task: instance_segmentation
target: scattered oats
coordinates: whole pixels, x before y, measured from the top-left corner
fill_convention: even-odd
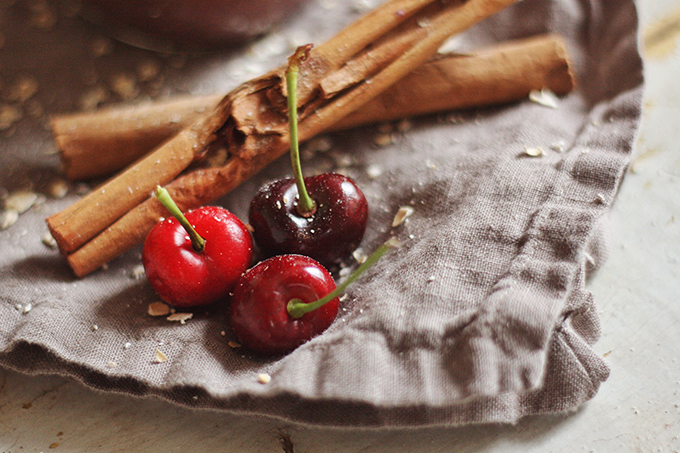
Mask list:
[[[453,35],[445,41],[442,45],[438,50],[438,54],[445,54],[460,51],[462,42],[461,35]]]
[[[544,155],[544,150],[540,147],[525,147],[525,149],[524,154],[530,157],[540,157]]]
[[[4,205],[5,209],[11,209],[16,210],[20,214],[24,213],[34,205],[38,199],[38,195],[36,193],[29,190],[20,190],[10,194],[4,201]]]
[[[396,249],[400,249],[401,248],[403,244],[402,243],[399,239],[395,237],[392,237],[385,243]]]
[[[234,341],[229,341],[228,344],[231,348],[239,348],[243,346],[239,343]]]
[[[121,73],[113,76],[110,80],[110,86],[113,92],[115,93],[123,99],[131,99],[136,95],[137,91],[137,82],[135,78],[131,75],[126,73]]]
[[[368,257],[365,253],[362,248],[356,248],[352,253],[352,255],[356,261],[360,264],[365,262],[366,261]]]
[[[126,342],[123,347],[125,348],[123,349],[128,349],[133,345],[129,342]]]
[[[592,266],[594,267],[596,265],[596,261],[594,257],[590,254],[586,252],[584,252],[584,257],[587,263]]]
[[[56,241],[49,231],[42,236],[42,243],[46,246],[51,249],[56,249],[57,245]]]
[[[92,326],[92,330],[95,331],[97,331],[99,329],[98,324],[97,326],[96,324]]]
[[[426,159],[425,162],[426,167],[431,169],[435,169],[437,168],[436,164],[429,159]]]
[[[52,443],[49,447],[50,449],[54,449],[58,447],[59,445],[59,443],[55,442],[56,443]]]
[[[109,267],[108,263],[106,263],[102,265],[101,268],[103,270],[108,270],[109,268]]]
[[[221,331],[220,334],[222,336],[226,336],[226,331]]]
[[[347,154],[341,153],[343,154],[335,154],[333,155],[334,161],[336,166],[342,168],[351,166],[354,162],[353,156]]]
[[[255,42],[249,48],[248,53],[256,58],[260,61],[269,61],[271,58],[285,54],[288,50],[285,36],[278,33],[272,33]]]
[[[604,194],[600,193],[598,193],[596,198],[596,202],[600,203],[601,204],[606,204],[606,198]]]
[[[166,316],[170,314],[170,307],[163,302],[155,302],[150,304],[149,304],[147,312],[150,316],[155,317]]]
[[[404,223],[408,217],[410,217],[415,211],[414,207],[408,206],[403,206],[399,208],[399,209],[394,218],[391,226],[394,228]]]
[[[410,131],[413,127],[413,123],[410,119],[406,118],[401,120],[397,123],[396,128],[398,132],[405,132]]]
[[[23,103],[35,95],[39,89],[39,82],[35,77],[29,76],[21,76],[10,86],[8,88],[7,98],[9,101]]]
[[[117,365],[117,363],[113,361],[108,361],[106,365],[107,368],[115,368]]]
[[[78,183],[75,187],[75,193],[80,196],[85,195],[91,191],[91,187],[88,184],[84,183]]]
[[[19,213],[13,209],[4,209],[0,214],[0,230],[6,230],[17,222],[19,217]]]
[[[94,87],[82,96],[79,101],[79,105],[82,110],[91,110],[95,109],[98,105],[106,101],[109,97],[109,93],[107,89],[101,86]]]
[[[16,305],[16,309],[22,313],[22,314],[26,314],[30,312],[32,309],[33,308],[32,303],[28,302],[30,303],[24,304],[26,305],[18,304]]]
[[[103,36],[98,36],[93,39],[90,44],[90,52],[93,58],[99,58],[112,53],[114,45],[113,40],[107,37]]]
[[[46,0],[39,0],[32,3],[30,10],[31,14],[30,21],[30,25],[37,28],[44,29],[50,29],[57,23],[57,17],[56,13]]]
[[[168,358],[167,357],[164,353],[157,349],[156,350],[154,361],[156,363],[162,363],[166,362]]]
[[[67,182],[62,179],[53,179],[49,184],[47,190],[48,195],[53,198],[58,199],[64,198],[68,194],[69,186]]]
[[[323,153],[327,152],[331,150],[333,146],[333,141],[327,136],[318,136],[306,142],[304,146],[306,151],[313,153]]]
[[[366,169],[366,172],[369,178],[373,179],[377,178],[383,174],[383,168],[379,165],[375,164],[371,164],[373,165],[369,165]]]
[[[370,11],[374,8],[374,3],[370,0],[353,0],[352,3],[352,7],[355,12],[360,13],[366,13]]]
[[[248,231],[252,233],[254,232],[254,227],[248,223],[246,223],[245,226]]]
[[[142,264],[138,264],[131,270],[130,275],[131,278],[137,280],[143,277],[145,274],[144,266]]]
[[[566,144],[565,140],[560,140],[550,145],[550,149],[551,149],[558,152],[563,152],[565,149]]]
[[[197,400],[200,398],[196,395],[195,395],[193,396],[192,397],[193,400]]]
[[[137,74],[141,82],[146,82],[150,81],[154,79],[159,75],[160,71],[160,66],[156,61],[152,60],[147,60],[139,64],[137,68]]]
[[[9,129],[24,116],[22,112],[17,106],[2,104],[4,105],[0,105],[0,131],[4,131]]]
[[[350,267],[342,267],[339,271],[339,276],[342,278],[346,277],[350,275],[352,271],[352,268]]]
[[[430,275],[432,276],[428,277],[426,281],[429,283],[435,281],[436,277],[434,275]]]
[[[549,88],[544,88],[540,90],[532,90],[529,95],[529,99],[534,102],[543,106],[553,108],[557,108],[559,104],[559,100],[557,96]]]
[[[372,141],[374,145],[380,147],[384,147],[390,145],[394,142],[393,138],[392,133],[379,133],[374,136],[373,141]]]
[[[182,325],[186,324],[186,321],[192,319],[193,317],[193,313],[174,313],[172,314],[166,318],[169,321],[175,322],[179,321]]]
[[[257,375],[257,379],[259,383],[263,384],[267,384],[271,382],[271,377],[269,374],[263,373],[261,373]]]

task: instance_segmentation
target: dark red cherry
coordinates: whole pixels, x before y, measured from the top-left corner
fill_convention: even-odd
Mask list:
[[[230,306],[230,324],[239,341],[246,347],[255,352],[270,354],[281,354],[292,350],[323,332],[330,326],[337,315],[340,295],[368,269],[386,253],[401,246],[397,239],[390,239],[376,250],[337,287],[332,277],[320,263],[308,257],[300,255],[280,255],[265,260],[243,274],[235,287]]]
[[[319,263],[309,257],[298,255],[282,255],[265,260],[243,274],[235,287],[230,306],[230,324],[239,342],[252,351],[267,354],[279,354],[289,352],[324,331],[331,325],[337,314],[339,305],[339,297],[295,319],[288,311],[288,305],[291,300],[298,299],[306,304],[316,301],[330,293],[337,287],[329,272]]]
[[[254,230],[253,235],[258,246],[269,256],[290,253],[310,256],[329,268],[347,258],[359,246],[365,231],[368,218],[368,206],[365,196],[355,183],[348,177],[333,173],[327,173],[303,179],[310,197],[316,202],[316,207],[312,214],[306,217],[298,212],[298,190],[294,179],[277,180],[261,188],[251,202],[249,213],[249,221]]]

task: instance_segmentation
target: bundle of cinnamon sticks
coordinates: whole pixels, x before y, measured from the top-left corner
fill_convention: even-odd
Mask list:
[[[52,128],[70,179],[97,177],[117,171],[136,160],[122,172],[63,211],[46,219],[51,232],[76,275],[83,277],[144,240],[148,232],[165,213],[159,202],[149,195],[157,185],[164,185],[183,211],[211,202],[229,192],[288,150],[288,137],[284,67],[244,84],[227,94],[193,98],[54,118]],[[524,98],[533,90],[548,89],[561,96],[575,87],[565,47],[558,36],[542,36],[503,44],[468,55],[437,55],[438,48],[449,38],[518,0],[390,0],[346,28],[332,39],[313,49],[301,68],[298,99],[300,140],[307,140],[322,132],[447,110],[504,103]],[[220,152],[225,151],[223,160],[208,158]]]

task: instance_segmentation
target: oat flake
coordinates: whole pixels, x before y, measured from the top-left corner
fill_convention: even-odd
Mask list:
[[[532,90],[529,95],[529,99],[534,102],[540,105],[551,108],[557,108],[559,104],[559,100],[557,96],[549,88],[544,88],[540,90]]]
[[[19,213],[13,209],[4,209],[0,214],[0,230],[6,230],[17,222],[19,217]]]
[[[49,231],[43,235],[42,239],[42,243],[46,246],[54,250],[57,246],[56,240],[53,237]]]
[[[193,315],[193,313],[174,313],[172,314],[166,318],[169,321],[176,322],[180,322],[180,324],[185,324],[187,320],[188,320],[192,319]]]
[[[394,218],[391,226],[394,228],[404,223],[406,219],[412,215],[415,211],[414,207],[408,206],[401,206],[398,211]]]
[[[160,350],[156,349],[155,358],[154,357],[154,362],[159,363],[163,363],[167,361],[168,359],[166,355],[162,352]]]
[[[268,374],[264,373],[260,373],[257,377],[259,383],[264,384],[268,384],[270,381],[271,383],[271,376]]]
[[[165,316],[170,314],[170,307],[166,304],[162,302],[156,302],[149,304],[147,312],[150,316],[156,317]]]
[[[525,149],[524,154],[530,157],[540,157],[544,155],[544,150],[540,147],[525,147]]]

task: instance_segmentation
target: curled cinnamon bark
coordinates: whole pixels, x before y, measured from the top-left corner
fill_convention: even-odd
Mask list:
[[[567,50],[561,38],[555,35],[540,35],[530,38],[506,42],[468,54],[440,54],[417,68],[373,100],[333,125],[329,130],[339,130],[367,124],[457,109],[500,104],[525,98],[531,90],[549,89],[558,95],[565,95],[575,87]],[[110,107],[99,111],[56,116],[51,122],[52,132],[59,147],[67,178],[73,180],[90,179],[109,175],[124,168],[210,111],[225,97],[221,94],[215,95],[184,97],[144,104]]]

